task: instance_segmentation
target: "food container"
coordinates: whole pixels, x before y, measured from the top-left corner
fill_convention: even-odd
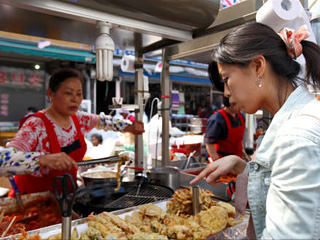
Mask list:
[[[49,192],[43,192],[27,194],[21,195],[21,199],[24,205],[25,205],[36,200],[40,198],[44,198],[49,199],[55,202],[57,205],[58,207],[58,203],[55,198],[55,197],[52,193],[48,191]],[[5,210],[5,213],[17,211],[19,208],[16,202],[16,199],[11,197],[8,197],[4,198],[0,198],[0,208]]]
[[[169,166],[167,166],[165,167],[154,168],[149,171],[151,172],[146,173],[148,174],[148,179],[153,183],[163,185],[168,187],[174,190],[178,189],[180,186],[180,179],[179,174],[180,176],[179,170],[177,167]]]
[[[21,232],[20,229],[24,228],[28,231],[29,230],[47,226],[61,222],[61,215],[59,206],[53,194],[49,192],[42,192],[36,193],[22,195],[21,199],[25,208],[24,210],[19,209],[15,198],[8,197],[0,199],[0,208],[4,210],[4,214],[5,218],[3,218],[0,226],[1,230],[0,237],[8,226],[8,221],[11,222],[13,217],[16,217],[14,222],[8,230],[8,234],[13,234],[19,232]],[[7,217],[7,221],[5,220]]]
[[[202,133],[202,119],[200,118],[191,118],[190,121],[190,129],[191,133],[198,134]]]
[[[93,171],[91,172],[89,171],[81,173],[81,177],[82,177],[86,186],[97,184],[103,184],[107,186],[115,186],[117,185],[116,172],[111,171],[104,170],[106,171]]]
[[[214,194],[216,198],[226,201],[230,201],[231,199],[229,195],[227,190],[228,186],[228,183],[222,183],[218,185],[212,186],[214,185],[210,185],[204,180],[206,179],[201,179],[196,185],[200,186],[200,188],[209,190],[210,191]],[[180,182],[181,186],[190,186],[189,182],[195,178],[204,168],[205,167],[202,167],[198,168],[192,168],[180,171]]]

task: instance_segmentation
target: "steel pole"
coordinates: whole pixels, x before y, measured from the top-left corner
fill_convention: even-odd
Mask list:
[[[135,104],[138,105],[138,109],[135,110],[135,116],[136,120],[142,121],[143,119],[143,114],[144,110],[143,103],[143,91],[144,87],[143,66],[143,55],[140,50],[141,50],[142,46],[142,35],[139,33],[134,33],[135,45],[135,100]],[[144,149],[143,142],[143,135],[136,135],[135,138],[135,167],[143,168],[143,162],[144,156],[143,147]]]
[[[161,85],[162,97],[161,95],[162,107],[161,111],[162,117],[162,166],[167,166],[169,162],[169,129],[170,111],[170,107],[171,93],[170,89],[169,68],[169,62],[167,54],[165,49],[163,49],[162,52],[162,64],[161,81]]]

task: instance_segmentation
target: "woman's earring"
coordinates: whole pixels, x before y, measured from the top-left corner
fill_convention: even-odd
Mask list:
[[[258,87],[261,88],[262,86],[262,77],[260,77],[262,76],[258,77]]]

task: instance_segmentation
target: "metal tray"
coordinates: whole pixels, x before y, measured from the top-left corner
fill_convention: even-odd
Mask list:
[[[42,197],[51,201],[56,202],[56,203],[58,207],[58,203],[55,198],[55,197],[51,192],[47,191],[48,192],[43,192],[27,194],[21,195],[21,199],[23,204],[25,205],[29,203],[29,202],[33,202],[35,200],[39,199],[39,197]],[[16,199],[11,197],[7,197],[5,198],[1,198],[0,201],[0,209],[3,209],[5,214],[17,211],[19,210],[19,208],[17,204]],[[0,239],[12,239],[12,236],[17,236],[20,234],[16,234],[14,235],[8,236]],[[28,232],[32,232],[36,230],[32,230]]]
[[[41,239],[47,239],[47,238],[56,234],[61,233],[61,225],[63,224],[56,224],[46,227],[37,229],[30,231],[26,232],[28,233],[28,237],[31,237],[39,233]],[[77,229],[79,234],[85,231],[86,231],[88,225],[87,224],[87,218],[81,218],[83,219],[79,219],[72,221],[72,231],[75,226]],[[17,239],[20,234],[18,234],[14,235],[8,236],[4,238],[1,238],[1,240],[10,240]]]
[[[16,199],[11,197],[7,197],[5,198],[1,198],[0,201],[0,207],[2,210],[3,208],[5,213],[12,212],[18,210],[19,208],[17,204]],[[49,192],[43,192],[28,194],[21,195],[21,198],[22,202],[24,205],[28,203],[37,199],[38,199],[39,196],[42,196],[49,199],[53,199],[55,202],[56,200],[54,196],[51,192],[47,191]]]
[[[248,224],[249,219],[249,215],[247,212],[243,217],[243,221],[239,224],[232,227],[227,228],[215,235],[209,236],[207,240],[220,239],[246,239],[246,231]],[[51,226],[34,230],[28,232],[28,238],[39,233],[41,239],[45,239],[56,234],[61,233],[61,224],[57,224]],[[76,220],[72,221],[72,231],[76,227],[79,234],[86,231],[88,226],[87,223],[87,218],[83,218]],[[123,218],[127,215],[132,214],[132,212],[137,210],[142,205],[111,212],[116,215]],[[168,200],[162,201],[152,203],[158,206],[164,210],[166,210],[166,205]],[[15,239],[19,236],[18,234],[3,238],[3,240],[11,240]]]
[[[31,237],[37,234],[39,234],[42,240],[43,239],[47,239],[47,238],[56,234],[61,233],[61,230],[62,224],[55,224],[57,225],[53,225],[46,227],[37,229],[30,231],[26,232],[28,233],[28,237]],[[72,223],[72,229],[77,228],[78,233],[81,234],[81,233],[86,231],[88,226],[87,223],[87,218],[83,218],[81,219],[73,220]],[[138,206],[137,206],[120,210],[114,211],[112,213],[121,217],[124,218],[125,215],[129,215],[130,214],[134,211],[138,210],[138,208],[142,205]],[[160,202],[156,202],[152,203],[155,204],[161,208],[165,210],[167,201],[158,201]],[[1,240],[10,240],[17,239],[20,234],[19,234],[8,236],[4,238],[1,238]]]
[[[222,183],[219,185],[215,185],[217,186],[210,185],[203,179],[196,184],[194,185],[198,185],[200,188],[208,190],[212,192],[215,196],[215,198],[226,201],[230,201],[231,199],[227,191],[228,184],[226,183]],[[192,168],[180,171],[180,185],[184,187],[187,187],[192,186],[189,183],[191,180],[195,178],[195,175],[187,173],[190,172],[195,172],[200,170],[204,168],[202,167],[198,168]]]

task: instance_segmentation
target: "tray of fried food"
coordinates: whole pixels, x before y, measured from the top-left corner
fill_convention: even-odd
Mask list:
[[[211,197],[214,195],[208,191],[200,191],[200,203],[202,207],[200,212],[193,216],[191,213],[190,201],[192,205],[191,196],[191,188],[176,191],[174,197],[175,201],[166,202],[166,208],[162,208],[155,204],[147,204],[136,207],[131,211],[127,212],[125,216],[119,216],[106,212],[96,215],[92,215],[88,217],[88,228],[86,232],[81,234],[81,239],[115,239],[119,238],[124,239],[199,239],[205,239],[218,233],[226,231],[228,235],[221,236],[231,236],[230,234],[236,234],[240,239],[246,228],[246,224],[239,226],[244,218],[236,218],[236,210],[232,205],[224,202],[215,202]],[[231,231],[229,230],[238,223],[239,225]],[[237,234],[242,231],[242,235]]]
[[[167,209],[167,213],[180,216],[183,215],[192,215],[192,188],[190,187],[188,188],[182,189],[178,189],[174,192],[173,197],[167,204],[166,209]],[[217,204],[216,203],[212,198],[214,194],[208,190],[206,190],[200,189],[199,194],[200,211],[202,210],[206,210]]]
[[[215,201],[211,198],[213,194],[205,190],[200,191],[200,200],[201,210],[197,215],[192,215],[190,204],[192,188],[187,189],[180,189],[175,192],[173,200],[159,202],[152,204],[147,204],[131,208],[121,210],[111,213],[105,212],[95,215],[91,214],[85,219],[77,220],[72,222],[72,226],[77,228],[80,234],[73,239],[87,240],[90,239],[119,239],[140,240],[158,239],[162,240],[169,239],[244,239],[248,223],[249,215],[236,216],[236,209],[231,204],[221,201]],[[51,235],[61,232],[61,225],[56,225],[49,228],[40,230],[39,236],[43,239],[56,239],[62,235]],[[55,231],[49,231],[50,229]]]
[[[96,215],[88,215],[88,227],[86,231],[81,233],[80,240],[95,239],[128,239],[132,240],[149,239],[157,239],[161,240],[163,239],[167,239],[167,237],[154,232],[146,232],[142,231],[137,227],[129,222],[126,221],[120,217],[111,213],[105,212]]]
[[[227,228],[240,223],[242,219],[235,220],[235,211],[234,207],[227,203],[222,204],[218,203],[216,205],[202,211],[198,214],[194,216],[190,215],[177,215],[169,213],[157,206],[152,204],[147,204],[142,206],[130,215],[125,216],[125,220],[126,222],[135,226],[143,233],[156,233],[169,239],[205,239]]]

